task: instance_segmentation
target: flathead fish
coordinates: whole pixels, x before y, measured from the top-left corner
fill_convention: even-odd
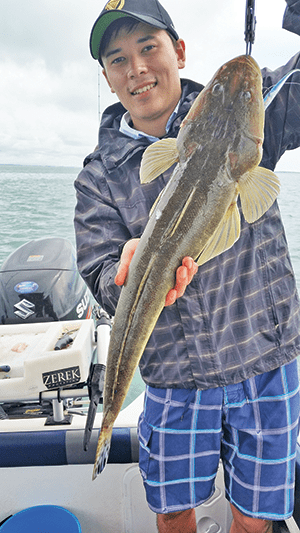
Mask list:
[[[148,222],[132,259],[125,284],[121,292],[112,329],[107,364],[104,394],[104,409],[93,474],[93,480],[102,471],[107,461],[113,425],[120,410],[141,357],[158,318],[164,307],[167,292],[174,287],[176,270],[185,256],[190,256],[200,265],[231,247],[240,236],[240,216],[236,200],[240,196],[242,212],[247,222],[251,223],[260,218],[273,203],[279,191],[279,179],[270,171],[259,166],[262,154],[264,119],[264,108],[262,94],[262,79],[259,67],[251,56],[240,56],[223,65],[199,95],[182,123],[177,139],[163,139],[150,146],[145,152],[141,167],[141,183],[149,182],[177,162],[170,180],[153,207]]]

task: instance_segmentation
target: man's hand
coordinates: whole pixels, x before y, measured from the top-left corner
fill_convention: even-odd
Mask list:
[[[171,305],[175,302],[177,298],[181,297],[184,293],[187,285],[191,282],[198,269],[198,266],[191,257],[187,256],[182,259],[182,265],[177,268],[176,275],[176,283],[174,288],[169,291],[166,297],[165,306]]]
[[[198,266],[191,257],[188,256],[183,258],[182,265],[177,268],[175,287],[169,291],[166,297],[165,306],[172,305],[176,300],[184,294],[186,287],[191,281],[198,269]],[[120,260],[119,268],[115,277],[115,283],[119,286],[123,285],[126,279],[129,266],[139,241],[139,239],[132,239],[125,244]]]
[[[120,286],[124,284],[125,282],[129,266],[137,246],[140,239],[136,238],[137,239],[132,239],[126,242],[121,255],[120,262],[117,273],[115,277],[115,281],[116,285]]]

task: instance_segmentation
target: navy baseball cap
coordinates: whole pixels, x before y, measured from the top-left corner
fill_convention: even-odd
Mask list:
[[[130,17],[160,29],[164,29],[172,35],[177,41],[179,37],[175,29],[172,21],[170,17],[158,0],[109,0],[100,14],[92,29],[90,39],[90,50],[93,58],[101,61],[100,52],[101,46],[101,42],[105,32],[112,22],[123,17]]]

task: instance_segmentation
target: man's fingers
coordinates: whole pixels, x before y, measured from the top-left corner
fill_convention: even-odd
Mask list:
[[[128,265],[124,263],[120,264],[117,273],[114,280],[116,285],[121,286],[124,284],[127,274],[129,263]]]
[[[198,270],[198,266],[195,262],[191,257],[187,256],[182,261],[182,265],[183,265],[187,268],[188,274],[188,284],[189,284]]]
[[[123,285],[126,279],[127,274],[129,266],[137,246],[140,239],[132,239],[126,243],[123,249],[122,256],[121,254],[120,262],[117,273],[115,277],[115,283],[119,286]]]
[[[175,302],[177,298],[183,295],[188,282],[188,271],[186,267],[185,266],[181,266],[177,268],[176,275],[176,280],[175,287],[169,291],[166,297],[165,303],[165,307],[171,305]]]
[[[188,275],[188,270],[185,266],[181,266],[177,268],[176,275],[176,283],[174,289],[176,290],[177,294],[177,298],[182,296],[184,294],[186,287],[188,283],[189,276]]]
[[[166,297],[165,303],[165,307],[166,306],[172,305],[176,301],[177,297],[177,291],[175,289],[171,289],[168,293]]]
[[[186,287],[191,281],[198,269],[198,266],[191,257],[188,256],[183,258],[181,266],[177,268],[176,274],[176,278],[175,287],[169,291],[166,297],[165,306],[171,305],[175,302],[177,298],[182,296],[184,294]]]

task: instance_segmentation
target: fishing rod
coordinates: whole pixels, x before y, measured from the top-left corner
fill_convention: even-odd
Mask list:
[[[245,32],[246,51],[246,55],[251,55],[252,47],[253,42],[254,44],[255,34],[256,21],[255,12],[255,0],[246,0],[245,26]]]
[[[253,42],[254,44],[255,34],[256,21],[255,12],[255,0],[246,0],[245,26],[246,55],[251,55],[252,47]],[[295,73],[300,71],[300,69],[294,69],[288,73],[272,87],[264,97],[264,109],[266,110],[285,83],[290,76]]]

